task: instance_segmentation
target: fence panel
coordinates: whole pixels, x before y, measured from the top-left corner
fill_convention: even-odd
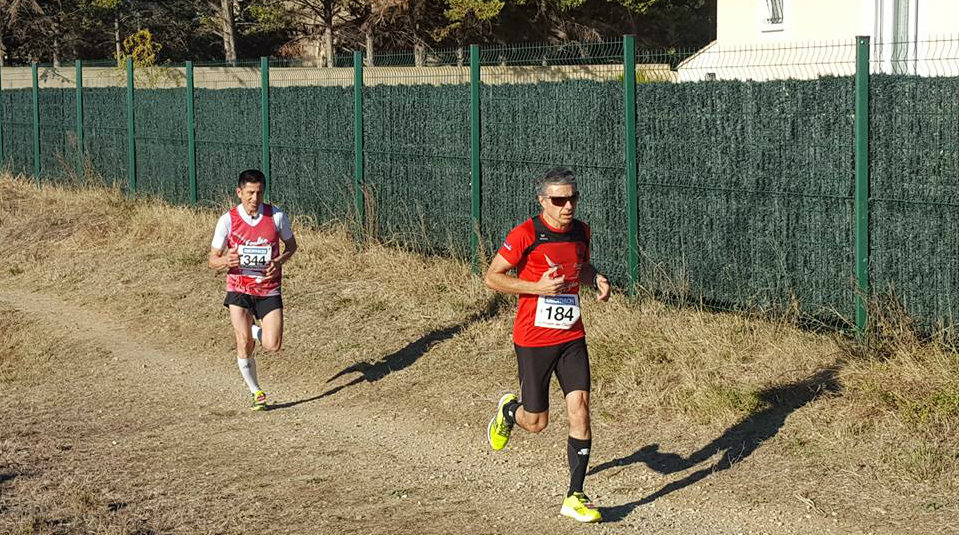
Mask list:
[[[135,70],[135,139],[137,170],[137,193],[157,196],[173,203],[189,203],[189,188],[187,150],[185,73],[182,68],[148,68]]]
[[[292,214],[309,217],[319,224],[351,220],[354,216],[353,201],[353,72],[351,68],[319,68],[306,66],[294,62],[273,60],[270,69],[270,142],[273,201]]]
[[[224,207],[235,202],[234,190],[239,173],[245,169],[261,167],[260,73],[258,60],[246,60],[228,64],[222,63],[195,65],[195,88],[197,173],[197,196],[199,205]]]
[[[471,224],[470,203],[469,70],[465,50],[437,51],[424,58],[425,66],[415,68],[413,55],[374,55],[373,66],[364,68],[363,109],[364,128],[365,178],[371,221],[381,239],[425,252],[453,254],[464,258],[468,255]]]
[[[40,158],[41,180],[55,182],[69,181],[76,178],[76,103],[74,71],[73,66],[63,67],[46,64],[38,66],[40,134]]]
[[[959,41],[923,41],[910,48],[921,50],[925,60],[918,64],[888,65],[881,55],[873,60],[871,87],[870,165],[871,179],[871,276],[873,289],[880,298],[894,298],[910,316],[931,327],[939,320],[954,325],[959,317],[959,76]],[[897,43],[876,43],[879,50],[897,48]],[[902,75],[880,74],[891,70]]]
[[[783,309],[795,298],[804,312],[849,318],[852,312],[852,279],[853,79],[849,77],[826,77],[808,80],[690,82],[679,84],[640,84],[637,88],[637,124],[641,281],[659,293],[695,297],[720,307],[755,307]],[[854,60],[854,42],[816,52],[841,70]],[[732,57],[724,63],[729,74],[762,70],[764,62],[747,69],[750,58],[764,58],[766,54],[743,54],[737,57],[739,71],[731,69]],[[802,47],[801,54],[810,54],[810,47]]]
[[[553,46],[518,48],[483,48],[481,58],[482,236],[488,258],[495,254],[509,230],[540,211],[534,186],[535,179],[553,166],[566,165],[575,172],[582,198],[575,215],[590,224],[592,232],[592,256],[599,269],[621,284],[626,282],[627,217],[626,213],[622,65],[622,43],[617,41],[587,46]]]
[[[3,87],[0,95],[2,99],[3,127],[3,148],[4,162],[0,162],[0,168],[4,168],[15,175],[21,174],[28,175],[32,173],[33,137],[32,94],[29,68],[4,68],[2,81]]]
[[[83,62],[84,75],[83,100],[84,154],[92,172],[91,176],[99,179],[109,186],[117,185],[126,189],[128,184],[126,101],[126,72],[113,61]]]

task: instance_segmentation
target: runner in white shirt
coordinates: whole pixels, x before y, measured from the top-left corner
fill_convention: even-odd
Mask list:
[[[274,352],[282,348],[283,316],[281,292],[282,266],[298,249],[287,216],[273,205],[262,203],[265,183],[265,176],[259,170],[251,169],[240,173],[236,193],[241,203],[219,218],[211,245],[208,263],[211,268],[219,271],[228,269],[226,297],[223,304],[228,307],[237,345],[237,362],[242,375],[252,395],[252,410],[267,410],[266,395],[257,382],[254,356],[255,339],[260,341],[264,349]],[[260,319],[262,327],[255,325],[255,319]],[[281,254],[280,241],[284,246]]]

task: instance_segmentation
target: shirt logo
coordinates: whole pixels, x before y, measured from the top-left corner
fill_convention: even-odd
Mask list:
[[[504,242],[503,245],[503,247],[509,251],[512,251],[512,248],[509,242]]]

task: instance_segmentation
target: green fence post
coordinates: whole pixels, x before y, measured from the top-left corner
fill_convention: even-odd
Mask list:
[[[479,273],[479,243],[481,224],[481,190],[482,182],[481,171],[480,92],[480,80],[481,76],[480,63],[480,45],[470,45],[470,154],[471,176],[471,221],[470,242],[473,273]]]
[[[78,58],[75,62],[76,108],[76,128],[77,160],[77,171],[78,177],[82,180],[85,176],[85,168],[84,164],[85,158],[84,152],[83,109],[83,91],[82,68],[82,62]]]
[[[260,57],[261,83],[261,170],[265,176],[264,195],[265,202],[269,202],[271,197],[271,174],[270,131],[269,88],[269,59],[266,57]]]
[[[128,139],[127,146],[129,186],[131,193],[136,193],[137,184],[136,165],[135,125],[134,90],[134,70],[132,57],[127,56],[126,61],[127,85],[127,121]]]
[[[2,78],[3,67],[0,65],[0,174],[5,168],[5,162],[3,144],[3,133],[4,111],[5,110],[3,101]]]
[[[31,63],[32,81],[33,146],[34,171],[33,172],[36,183],[39,187],[40,183],[41,164],[40,157],[40,125],[38,67],[37,63]]]
[[[190,203],[194,206],[197,204],[197,179],[196,168],[195,109],[193,61],[187,61],[185,66],[186,76],[186,96],[187,118],[188,166]]]
[[[639,281],[638,208],[637,166],[636,153],[636,73],[635,40],[633,35],[624,35],[623,40],[623,72],[624,90],[625,160],[627,187],[627,201],[628,263],[629,275],[628,279],[631,293],[635,291]]]
[[[363,230],[365,221],[364,194],[363,189],[364,177],[363,98],[362,94],[363,84],[363,66],[362,53],[355,50],[353,55],[354,71],[354,178],[353,185],[358,226],[361,234]]]
[[[858,36],[856,52],[855,97],[855,192],[854,207],[855,229],[855,246],[854,259],[857,285],[856,292],[856,327],[858,335],[863,336],[867,325],[867,301],[869,294],[869,147],[868,143],[869,131],[869,80],[870,54],[869,50],[870,40],[869,36]]]

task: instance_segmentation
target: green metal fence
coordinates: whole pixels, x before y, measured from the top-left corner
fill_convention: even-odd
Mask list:
[[[761,81],[719,80],[673,84],[638,84],[636,102],[639,279],[658,291],[685,297],[701,298],[717,307],[784,308],[794,301],[806,312],[832,311],[846,318],[852,318],[854,233],[851,224],[853,186],[855,83],[851,76],[831,76],[806,80],[785,79]],[[810,51],[820,58],[816,65],[848,64],[852,72],[856,45],[851,42],[844,47]],[[707,68],[719,70],[714,62]]]
[[[927,328],[955,328],[959,314],[959,38],[905,43],[870,43],[867,37],[840,42],[728,48],[715,44],[695,53],[640,50],[629,36],[621,41],[553,46],[471,47],[426,52],[336,57],[333,68],[319,68],[302,61],[260,60],[137,69],[109,62],[88,62],[66,67],[8,68],[0,71],[0,164],[9,171],[50,182],[92,178],[174,202],[223,207],[230,203],[236,174],[247,167],[261,167],[269,177],[268,197],[295,215],[309,217],[314,223],[349,222],[358,230],[414,250],[471,258],[477,268],[494,253],[506,231],[537,212],[532,180],[552,165],[568,165],[578,173],[583,199],[578,214],[592,225],[594,261],[620,285],[730,308],[799,309],[808,315],[867,328],[867,306],[876,299],[894,299]]]

